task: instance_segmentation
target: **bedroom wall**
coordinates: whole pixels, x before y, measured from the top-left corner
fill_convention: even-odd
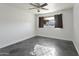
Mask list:
[[[37,27],[36,25],[37,29],[36,30],[37,36],[40,35],[38,36],[42,36],[54,38],[65,40],[69,40],[72,41],[73,37],[73,9],[71,8],[67,9],[66,9],[59,11],[51,13],[43,14],[36,15],[37,17]],[[63,27],[65,28],[61,29],[51,27],[39,28],[38,25],[39,24],[38,21],[38,17],[41,16],[52,16],[56,14],[60,14],[61,12],[63,15]]]
[[[10,45],[23,40],[30,38],[34,36],[35,36],[35,19],[33,18],[35,18],[34,14],[31,13],[27,11],[17,9],[10,6],[6,4],[0,4],[0,48]]]
[[[74,15],[73,13],[74,23],[74,40],[73,41],[76,48],[78,52],[79,55],[79,4],[77,2],[74,6],[73,11]]]

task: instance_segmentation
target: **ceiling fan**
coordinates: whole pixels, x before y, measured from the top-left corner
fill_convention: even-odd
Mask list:
[[[31,3],[29,4],[35,7],[33,8],[29,8],[30,10],[35,9],[38,11],[36,12],[40,12],[40,9],[45,10],[49,10],[47,8],[43,8],[49,4],[45,3],[42,3],[44,4],[38,3]]]

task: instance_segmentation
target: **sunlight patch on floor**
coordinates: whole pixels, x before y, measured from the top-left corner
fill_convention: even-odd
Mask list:
[[[55,56],[56,54],[55,55],[56,51],[56,50],[53,46],[52,48],[50,47],[44,46],[37,44],[34,46],[34,50],[30,52],[31,55],[38,56]]]

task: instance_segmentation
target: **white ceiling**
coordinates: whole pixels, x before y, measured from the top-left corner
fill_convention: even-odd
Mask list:
[[[48,5],[44,7],[49,9],[47,10],[40,10],[39,14],[40,13],[45,13],[52,12],[60,10],[69,8],[73,7],[74,4],[72,3],[48,3]],[[37,10],[30,10],[28,9],[34,7],[32,6],[28,3],[9,3],[11,4],[7,4],[9,5],[16,8],[27,11],[35,13],[38,13]]]

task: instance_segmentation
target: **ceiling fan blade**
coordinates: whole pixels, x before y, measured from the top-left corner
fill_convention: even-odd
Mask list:
[[[37,9],[35,8],[28,8],[31,9]]]
[[[40,7],[40,3],[34,3],[37,4],[38,7]]]
[[[39,7],[37,5],[30,3],[30,5],[34,6],[35,7]]]
[[[47,6],[49,4],[45,3],[44,4],[39,7],[42,7]]]
[[[46,8],[42,8],[40,9],[49,10]]]

